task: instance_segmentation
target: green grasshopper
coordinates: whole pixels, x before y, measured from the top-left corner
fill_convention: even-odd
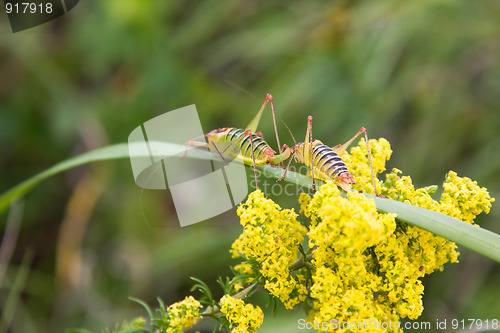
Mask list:
[[[267,165],[277,165],[290,157],[296,151],[285,144],[280,148],[280,153],[276,154],[269,144],[265,141],[261,132],[256,132],[259,123],[264,110],[268,102],[271,102],[271,107],[278,146],[280,145],[276,124],[275,113],[273,98],[270,94],[267,94],[261,108],[257,114],[247,126],[243,129],[231,127],[226,127],[213,130],[206,134],[208,143],[192,141],[187,142],[187,146],[194,145],[199,146],[208,147],[211,152],[219,154],[223,159],[229,157],[247,165],[253,166],[256,184],[258,189],[256,166]],[[286,168],[285,173],[282,179],[286,174]]]
[[[378,196],[376,188],[375,179],[372,164],[368,138],[366,130],[363,126],[356,134],[356,135],[344,144],[331,147],[326,146],[319,140],[312,140],[312,116],[308,116],[308,121],[306,134],[304,142],[295,143],[295,158],[299,163],[303,163],[310,168],[313,180],[313,191],[315,191],[315,177],[327,181],[332,181],[347,192],[352,192],[351,184],[355,184],[355,179],[348,170],[340,155],[342,155],[351,143],[363,132],[366,140],[367,149],[375,195]]]

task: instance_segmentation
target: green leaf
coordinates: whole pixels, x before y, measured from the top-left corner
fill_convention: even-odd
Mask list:
[[[167,312],[167,308],[164,303],[162,299],[159,297],[157,297],[157,301],[159,305],[162,312],[162,313],[166,313]]]
[[[141,305],[146,311],[147,312],[150,319],[151,321],[153,318],[153,314],[149,306],[143,301],[139,299],[133,297],[129,297],[129,299]]]
[[[374,198],[378,211],[396,213],[399,220],[422,228],[500,262],[500,235],[494,233],[479,227],[471,225],[446,215],[408,204],[392,200],[380,198],[365,194],[368,198]],[[32,188],[44,179],[74,167],[97,161],[110,160],[124,158],[129,158],[129,144],[123,143],[97,149],[69,159],[59,163],[51,168],[32,177],[0,195],[0,213],[4,211],[12,201],[23,196]],[[169,156],[176,155],[180,151],[184,151],[184,146],[167,143],[155,142],[149,142],[153,156]],[[289,170],[284,180],[312,190],[312,181],[310,177]],[[186,157],[201,159],[221,159],[218,155],[213,154],[206,150],[198,149],[191,149]],[[278,179],[284,174],[283,169],[266,166],[261,166],[260,168],[266,176]],[[137,149],[131,149],[134,153],[133,157],[148,157],[149,153],[144,153]],[[319,187],[322,181],[317,181]]]
[[[6,332],[11,325],[15,315],[19,303],[21,299],[22,292],[27,281],[29,277],[31,263],[33,258],[33,253],[30,249],[24,253],[23,258],[21,264],[17,270],[13,280],[8,287],[8,293],[5,295],[7,296],[4,302],[2,312],[0,312],[0,332]]]
[[[128,158],[128,149],[127,144],[118,144],[97,149],[63,161],[44,171],[28,179],[9,190],[3,193],[0,197],[0,214],[9,206],[9,203],[23,196],[36,185],[45,179],[59,173],[78,166],[97,161],[108,160],[119,158]]]
[[[46,179],[57,174],[76,167],[93,162],[126,158],[133,157],[149,157],[149,154],[135,147],[133,143],[130,151],[134,152],[134,155],[129,155],[129,144],[124,143],[120,144],[112,145],[93,150],[63,161],[44,171],[26,180],[0,195],[0,214],[9,206],[9,203],[23,196],[37,184]],[[181,146],[173,144],[158,142],[149,142],[153,156],[162,155],[166,157],[174,155],[181,151],[185,151],[185,146]],[[190,149],[187,157],[203,159],[215,159],[215,155],[207,151],[199,149]]]
[[[205,295],[211,303],[214,303],[213,295],[212,294],[209,287],[201,280],[194,277],[191,277],[192,280],[196,282],[196,284],[191,288],[192,292],[194,289],[199,289],[201,293]]]
[[[364,194],[370,198],[374,198],[378,211],[389,213],[397,213],[398,219],[407,223],[414,225],[450,240],[481,254],[499,262],[500,262],[500,235],[475,225],[470,224],[444,214],[397,201],[387,199],[379,198],[369,194]]]

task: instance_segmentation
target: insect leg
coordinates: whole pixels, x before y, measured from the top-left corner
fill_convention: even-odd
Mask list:
[[[271,105],[272,114],[273,118],[273,122],[275,131],[276,138],[279,149],[280,155],[282,152],[282,148],[280,142],[278,133],[277,128],[276,121],[276,117],[274,104],[272,96],[269,94],[267,94],[266,98],[269,97]],[[284,167],[284,163],[282,161],[282,167]]]
[[[306,155],[306,147],[309,147],[310,152],[311,170],[313,192],[316,192],[316,187],[314,173],[313,147],[312,144],[313,144],[312,133],[312,116],[308,116],[308,122],[307,126],[306,137],[304,143],[304,155]]]
[[[369,142],[366,129],[363,126],[356,134],[356,135],[344,144],[342,145],[338,145],[332,148],[337,154],[342,155],[351,143],[362,133],[364,133],[367,149],[367,153],[369,161],[372,179],[374,190],[375,196],[379,196],[377,192],[375,179],[372,162],[371,158],[371,154],[369,144]]]
[[[248,129],[253,133],[257,132],[257,128],[264,110],[269,100],[272,100],[272,96],[269,94],[267,94],[265,99],[260,109],[257,114],[247,126],[246,129]]]
[[[339,144],[339,145],[332,147],[331,147],[338,155],[342,155],[353,141],[362,133],[364,132],[367,139],[366,132],[366,130],[363,126],[351,139],[342,145]]]
[[[189,147],[191,146],[208,147],[209,145],[205,142],[192,141],[188,141],[186,144],[186,148],[184,154],[180,157],[182,158],[186,157],[188,152]]]
[[[275,109],[272,95],[268,93],[257,115],[252,120],[247,127],[247,129],[251,130],[252,133],[256,133],[258,125],[260,121],[262,114],[268,102],[272,103],[271,104],[271,107],[275,132],[277,143],[280,150],[279,149],[280,155],[282,152],[278,134],[276,122]]]
[[[212,139],[209,139],[210,144],[209,147],[212,146],[222,159],[224,161],[225,165],[229,165],[228,164],[222,153],[221,153],[216,144]]]
[[[375,179],[372,162],[371,157],[371,153],[370,149],[369,142],[366,129],[363,126],[365,138],[367,149],[368,156],[370,167],[371,173],[375,196],[379,196],[379,194],[377,192],[376,184]]]
[[[284,173],[282,177],[281,177],[276,181],[278,182],[284,179],[286,175],[294,155],[297,151],[297,148],[294,148],[293,150],[290,148],[285,144],[284,146],[283,144],[283,150],[285,151],[292,150],[289,162],[288,163]]]
[[[255,181],[256,183],[256,189],[260,189],[258,187],[258,183],[257,176],[255,158],[253,141],[251,129],[247,129],[244,134],[244,135],[248,135],[250,139],[251,151],[253,164]]]

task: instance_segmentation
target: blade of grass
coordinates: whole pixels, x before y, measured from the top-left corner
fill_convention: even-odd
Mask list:
[[[44,171],[24,181],[0,195],[0,214],[4,211],[12,201],[23,196],[36,185],[47,178],[75,167],[94,162],[117,159],[129,158],[129,145],[125,143],[108,146],[93,150],[63,161]],[[167,157],[177,153],[180,150],[184,151],[182,146],[167,143],[155,142],[149,142],[153,156],[159,155]],[[194,158],[211,159],[213,154],[209,152],[196,149],[191,149],[187,156]],[[133,157],[148,157],[149,153],[141,151],[139,148],[131,148],[134,153]]]
[[[6,225],[3,236],[0,243],[0,287],[2,287],[3,278],[6,271],[8,267],[16,246],[18,238],[20,226],[21,224],[24,206],[24,201],[20,200],[12,203],[7,220]]]
[[[128,151],[127,144],[118,144],[97,149],[63,161],[44,171],[22,182],[4,193],[0,197],[0,214],[4,211],[12,201],[24,195],[41,181],[59,173],[78,166],[97,161],[108,160],[119,158],[124,158],[128,157]]]
[[[422,228],[459,244],[495,260],[500,262],[500,235],[494,233],[479,227],[471,225],[446,215],[397,201],[375,197],[366,194],[366,196],[374,199],[378,209],[382,212],[396,213],[399,220]],[[0,195],[0,213],[4,211],[11,201],[22,196],[41,181],[51,176],[77,166],[97,161],[134,157],[146,157],[150,155],[146,152],[142,152],[138,149],[131,149],[134,153],[133,157],[129,155],[129,144],[123,143],[94,150],[61,162],[43,172],[32,177]],[[167,157],[183,151],[183,146],[168,143],[154,142],[149,142],[153,156],[162,156]],[[284,180],[312,190],[311,178],[289,170]],[[201,159],[214,159],[219,157],[205,150],[191,149],[186,157]],[[278,179],[282,176],[284,170],[267,166],[261,166],[260,168],[266,176]]]
[[[8,332],[15,314],[16,309],[21,298],[21,294],[24,287],[29,274],[31,262],[33,258],[33,254],[31,250],[27,250],[24,255],[21,264],[18,269],[15,276],[11,286],[10,287],[9,293],[5,302],[2,312],[0,312],[0,333]]]
[[[419,227],[457,243],[494,260],[500,263],[500,235],[475,225],[470,224],[444,214],[397,201],[376,197],[369,194],[364,194],[368,197],[374,199],[378,210],[387,213],[389,212],[398,214],[398,219],[405,222]]]

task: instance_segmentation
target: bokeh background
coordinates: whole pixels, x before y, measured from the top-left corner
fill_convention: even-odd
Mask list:
[[[196,104],[204,131],[226,126],[243,127],[252,119],[268,92],[274,95],[278,116],[286,122],[298,142],[304,139],[307,115],[314,115],[313,136],[331,145],[345,142],[363,125],[371,138],[385,137],[391,142],[394,153],[388,167],[396,167],[411,175],[417,186],[441,184],[448,169],[471,178],[489,189],[492,196],[500,198],[500,2],[494,0],[348,1],[195,1],[90,0],[81,2],[67,14],[49,24],[14,34],[10,32],[5,12],[0,17],[0,192],[67,158],[98,147],[126,141],[131,130],[150,118],[186,105]],[[25,197],[18,223],[19,229],[11,259],[1,262],[4,275],[0,285],[1,332],[61,332],[70,327],[84,327],[96,332],[139,315],[146,315],[141,307],[127,298],[132,295],[155,307],[157,296],[172,304],[190,293],[191,275],[206,281],[219,297],[222,292],[215,282],[218,276],[231,275],[228,248],[241,229],[234,210],[194,226],[180,228],[169,191],[141,191],[134,183],[128,159],[99,162],[77,168],[43,182]],[[424,313],[418,321],[500,318],[500,268],[498,263],[462,248],[460,263],[445,265],[444,270],[425,279]],[[297,319],[305,317],[303,312],[287,312],[279,307],[276,317],[268,307],[262,332],[297,332]],[[490,215],[478,217],[477,222],[487,229],[500,233],[500,211],[495,203]],[[271,115],[265,114],[259,127],[275,148]],[[295,195],[280,196],[276,187],[271,196],[287,207],[298,207]],[[290,134],[279,121],[280,142],[294,144]],[[8,216],[5,212],[0,215],[0,229],[3,236]],[[265,307],[268,299],[256,297],[255,301]]]

